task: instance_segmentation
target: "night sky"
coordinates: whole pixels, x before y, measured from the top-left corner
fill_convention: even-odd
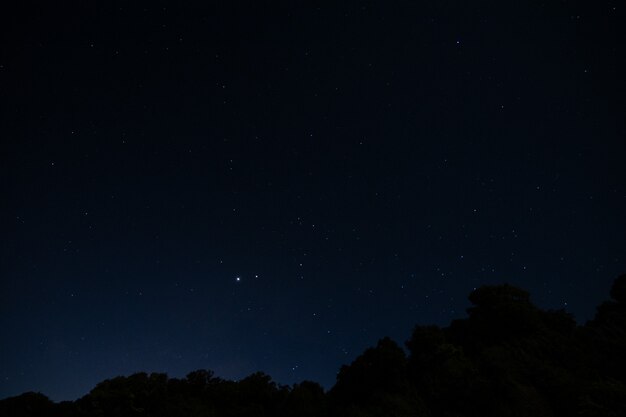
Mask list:
[[[77,5],[26,5],[0,17],[0,398],[39,390],[55,401],[80,398],[101,380],[140,371],[165,372],[176,378],[196,369],[212,369],[219,377],[237,379],[260,369],[284,385],[310,378],[330,389],[338,370],[386,334],[403,344],[415,324],[448,325],[452,319],[464,317],[469,292],[480,285],[506,282],[526,289],[540,308],[568,309],[580,324],[593,317],[596,305],[607,299],[611,282],[626,269],[626,135],[624,11],[619,1],[488,2],[345,2],[309,5],[303,2],[242,4],[233,8],[188,2],[84,2]]]

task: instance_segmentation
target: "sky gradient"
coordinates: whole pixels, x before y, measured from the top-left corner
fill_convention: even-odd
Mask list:
[[[445,325],[464,316],[469,292],[480,285],[506,282],[525,288],[539,307],[569,310],[581,324],[593,316],[596,305],[607,299],[611,282],[626,269],[626,144],[624,82],[626,50],[619,41],[625,14],[616,2],[561,2],[552,5],[448,2],[350,2],[329,6],[254,4],[234,8],[161,2],[25,7],[1,18],[0,101],[0,398],[39,390],[54,400],[77,399],[103,379],[139,371],[165,372],[174,377],[205,367],[225,378],[238,378],[261,369],[283,385],[310,379],[332,387],[338,369],[385,335],[404,343],[416,323]]]

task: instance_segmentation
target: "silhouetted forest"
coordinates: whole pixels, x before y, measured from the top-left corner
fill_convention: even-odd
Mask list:
[[[611,300],[600,305],[593,320],[580,327],[565,310],[545,311],[531,304],[527,291],[508,285],[482,286],[468,295],[472,305],[466,319],[456,320],[447,327],[417,326],[406,343],[408,354],[393,340],[384,338],[361,354],[354,362],[341,368],[335,385],[327,392],[317,383],[306,381],[290,386],[277,385],[267,374],[255,373],[239,381],[224,380],[205,370],[194,371],[181,380],[161,373],[142,373],[105,380],[83,397],[73,402],[54,403],[43,394],[30,392],[0,401],[0,415],[13,417],[32,416],[171,416],[224,417],[413,416],[495,416],[626,416],[626,274],[615,280],[610,293]]]

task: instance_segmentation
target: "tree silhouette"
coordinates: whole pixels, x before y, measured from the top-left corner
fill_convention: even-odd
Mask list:
[[[407,360],[404,352],[395,342],[388,338],[382,338],[378,343],[376,347],[368,349],[349,366],[343,366],[338,373],[337,382],[330,392],[330,400],[335,415],[366,415],[393,416],[414,415],[421,404],[419,397],[415,395],[409,383],[407,373]]]
[[[406,344],[409,355],[393,340],[384,338],[338,371],[336,384],[327,393],[318,383],[307,381],[289,387],[276,384],[270,376],[258,371],[239,381],[231,381],[215,377],[211,370],[196,370],[179,380],[160,373],[138,373],[102,381],[81,399],[55,404],[42,394],[30,392],[0,401],[0,417],[121,417],[140,416],[163,417],[275,417],[395,416],[459,417],[520,416],[626,416],[626,274],[616,278],[610,291],[612,300],[601,303],[593,320],[579,327],[570,314],[562,310],[545,311],[533,305],[527,291],[508,285],[479,287],[468,296],[471,303],[467,318],[453,321],[448,327],[416,326]]]
[[[0,401],[0,415],[4,416],[21,417],[32,417],[49,415],[53,412],[54,404],[44,394],[33,392],[27,392],[18,396],[5,399],[5,400]]]
[[[289,417],[314,417],[326,415],[327,411],[326,396],[323,387],[316,382],[308,381],[304,381],[293,386],[281,407],[280,416]]]
[[[613,300],[602,303],[597,309],[596,315],[593,320],[589,322],[585,329],[588,343],[593,351],[594,365],[606,375],[626,383],[626,337],[626,274],[620,276],[614,281],[610,293]]]

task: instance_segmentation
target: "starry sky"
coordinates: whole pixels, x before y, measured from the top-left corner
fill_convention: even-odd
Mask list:
[[[310,379],[331,388],[338,369],[385,335],[404,343],[415,324],[446,325],[465,316],[468,292],[480,285],[506,282],[526,288],[540,308],[567,309],[581,324],[593,316],[596,305],[607,299],[611,281],[626,270],[626,205],[625,46],[617,40],[623,35],[624,10],[617,1],[492,2],[433,1],[421,2],[250,2],[228,7],[207,2],[87,2],[25,5],[0,17],[0,399],[34,389],[57,401],[80,398],[102,379],[144,370],[180,377],[195,369],[212,369],[220,377],[236,379],[261,369],[283,385]]]

